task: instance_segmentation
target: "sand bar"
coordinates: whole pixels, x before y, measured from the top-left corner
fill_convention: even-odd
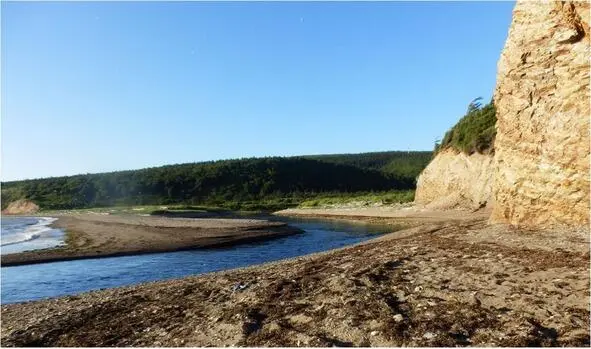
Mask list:
[[[51,249],[31,251],[1,256],[1,266],[9,266],[67,260],[116,256],[207,248],[231,245],[285,236],[302,231],[284,223],[250,219],[214,218],[193,219],[183,218],[173,218],[133,215],[70,214],[54,216],[59,219],[51,226],[64,229],[67,235],[66,246]]]

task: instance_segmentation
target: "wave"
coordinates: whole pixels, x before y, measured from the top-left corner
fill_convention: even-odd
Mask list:
[[[22,243],[28,241],[36,239],[42,236],[45,232],[53,230],[48,226],[56,220],[56,218],[48,217],[39,217],[39,221],[33,225],[29,225],[26,229],[20,232],[13,234],[2,236],[0,242],[0,246],[4,246]]]

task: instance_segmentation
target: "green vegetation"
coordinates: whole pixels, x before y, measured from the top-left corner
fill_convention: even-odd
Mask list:
[[[221,206],[187,205],[145,205],[117,206],[71,209],[65,210],[42,210],[40,214],[65,213],[89,213],[114,215],[125,214],[136,214],[165,215],[171,213],[206,213],[221,214],[238,211],[244,213],[267,211],[274,211],[292,207],[308,208],[315,207],[328,207],[332,205],[338,205],[353,204],[357,205],[388,204],[412,202],[414,198],[414,190],[392,190],[394,191],[349,193],[339,192],[310,194],[303,196],[294,196],[272,199],[264,199],[256,201],[234,202],[225,202]]]
[[[482,106],[480,102],[481,98],[477,98],[470,103],[466,115],[454,126],[446,133],[441,143],[435,145],[435,153],[445,149],[452,148],[467,154],[477,153],[487,153],[494,152],[494,141],[496,133],[495,127],[496,121],[495,107],[492,101],[486,105]]]
[[[411,202],[414,200],[414,190],[405,190],[401,191],[397,191],[375,192],[350,194],[346,193],[340,193],[329,195],[320,195],[313,199],[307,200],[302,203],[298,206],[302,208],[321,207],[327,207],[335,205],[355,204],[358,205],[389,204]]]
[[[115,214],[113,215],[122,214],[150,214],[152,211],[160,209],[163,206],[149,205],[144,206],[116,206],[106,207],[84,208],[63,210],[55,209],[45,209],[41,210],[39,214],[49,215],[55,213],[87,213],[110,214]]]
[[[415,179],[428,162],[432,152],[382,152],[348,155],[333,155],[281,158],[257,158],[172,165],[138,170],[16,181],[2,183],[2,206],[19,199],[28,199],[36,203],[43,209],[73,209],[97,207],[182,204],[250,211],[273,210],[296,206],[306,200],[320,195],[395,190],[411,190],[415,188]]]
[[[405,178],[416,178],[431,160],[432,156],[432,152],[426,151],[393,151],[389,152],[378,152],[355,154],[343,154],[327,155],[305,156],[304,158],[340,164],[381,171],[394,177]]]

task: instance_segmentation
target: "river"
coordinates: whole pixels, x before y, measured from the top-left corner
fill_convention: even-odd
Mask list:
[[[333,249],[356,243],[376,237],[380,234],[396,230],[394,226],[374,225],[330,220],[273,217],[269,219],[284,221],[303,230],[303,233],[261,242],[238,245],[232,247],[118,257],[66,261],[1,268],[1,303],[6,304],[74,294],[94,290],[136,284],[144,282],[169,279],[259,264]]]

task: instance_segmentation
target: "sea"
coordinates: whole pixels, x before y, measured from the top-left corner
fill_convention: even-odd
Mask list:
[[[54,222],[57,218],[45,217],[10,217],[2,216],[1,220],[0,247],[0,254],[2,255],[40,249],[53,248],[64,244],[64,234],[63,230],[51,228],[49,225]]]

